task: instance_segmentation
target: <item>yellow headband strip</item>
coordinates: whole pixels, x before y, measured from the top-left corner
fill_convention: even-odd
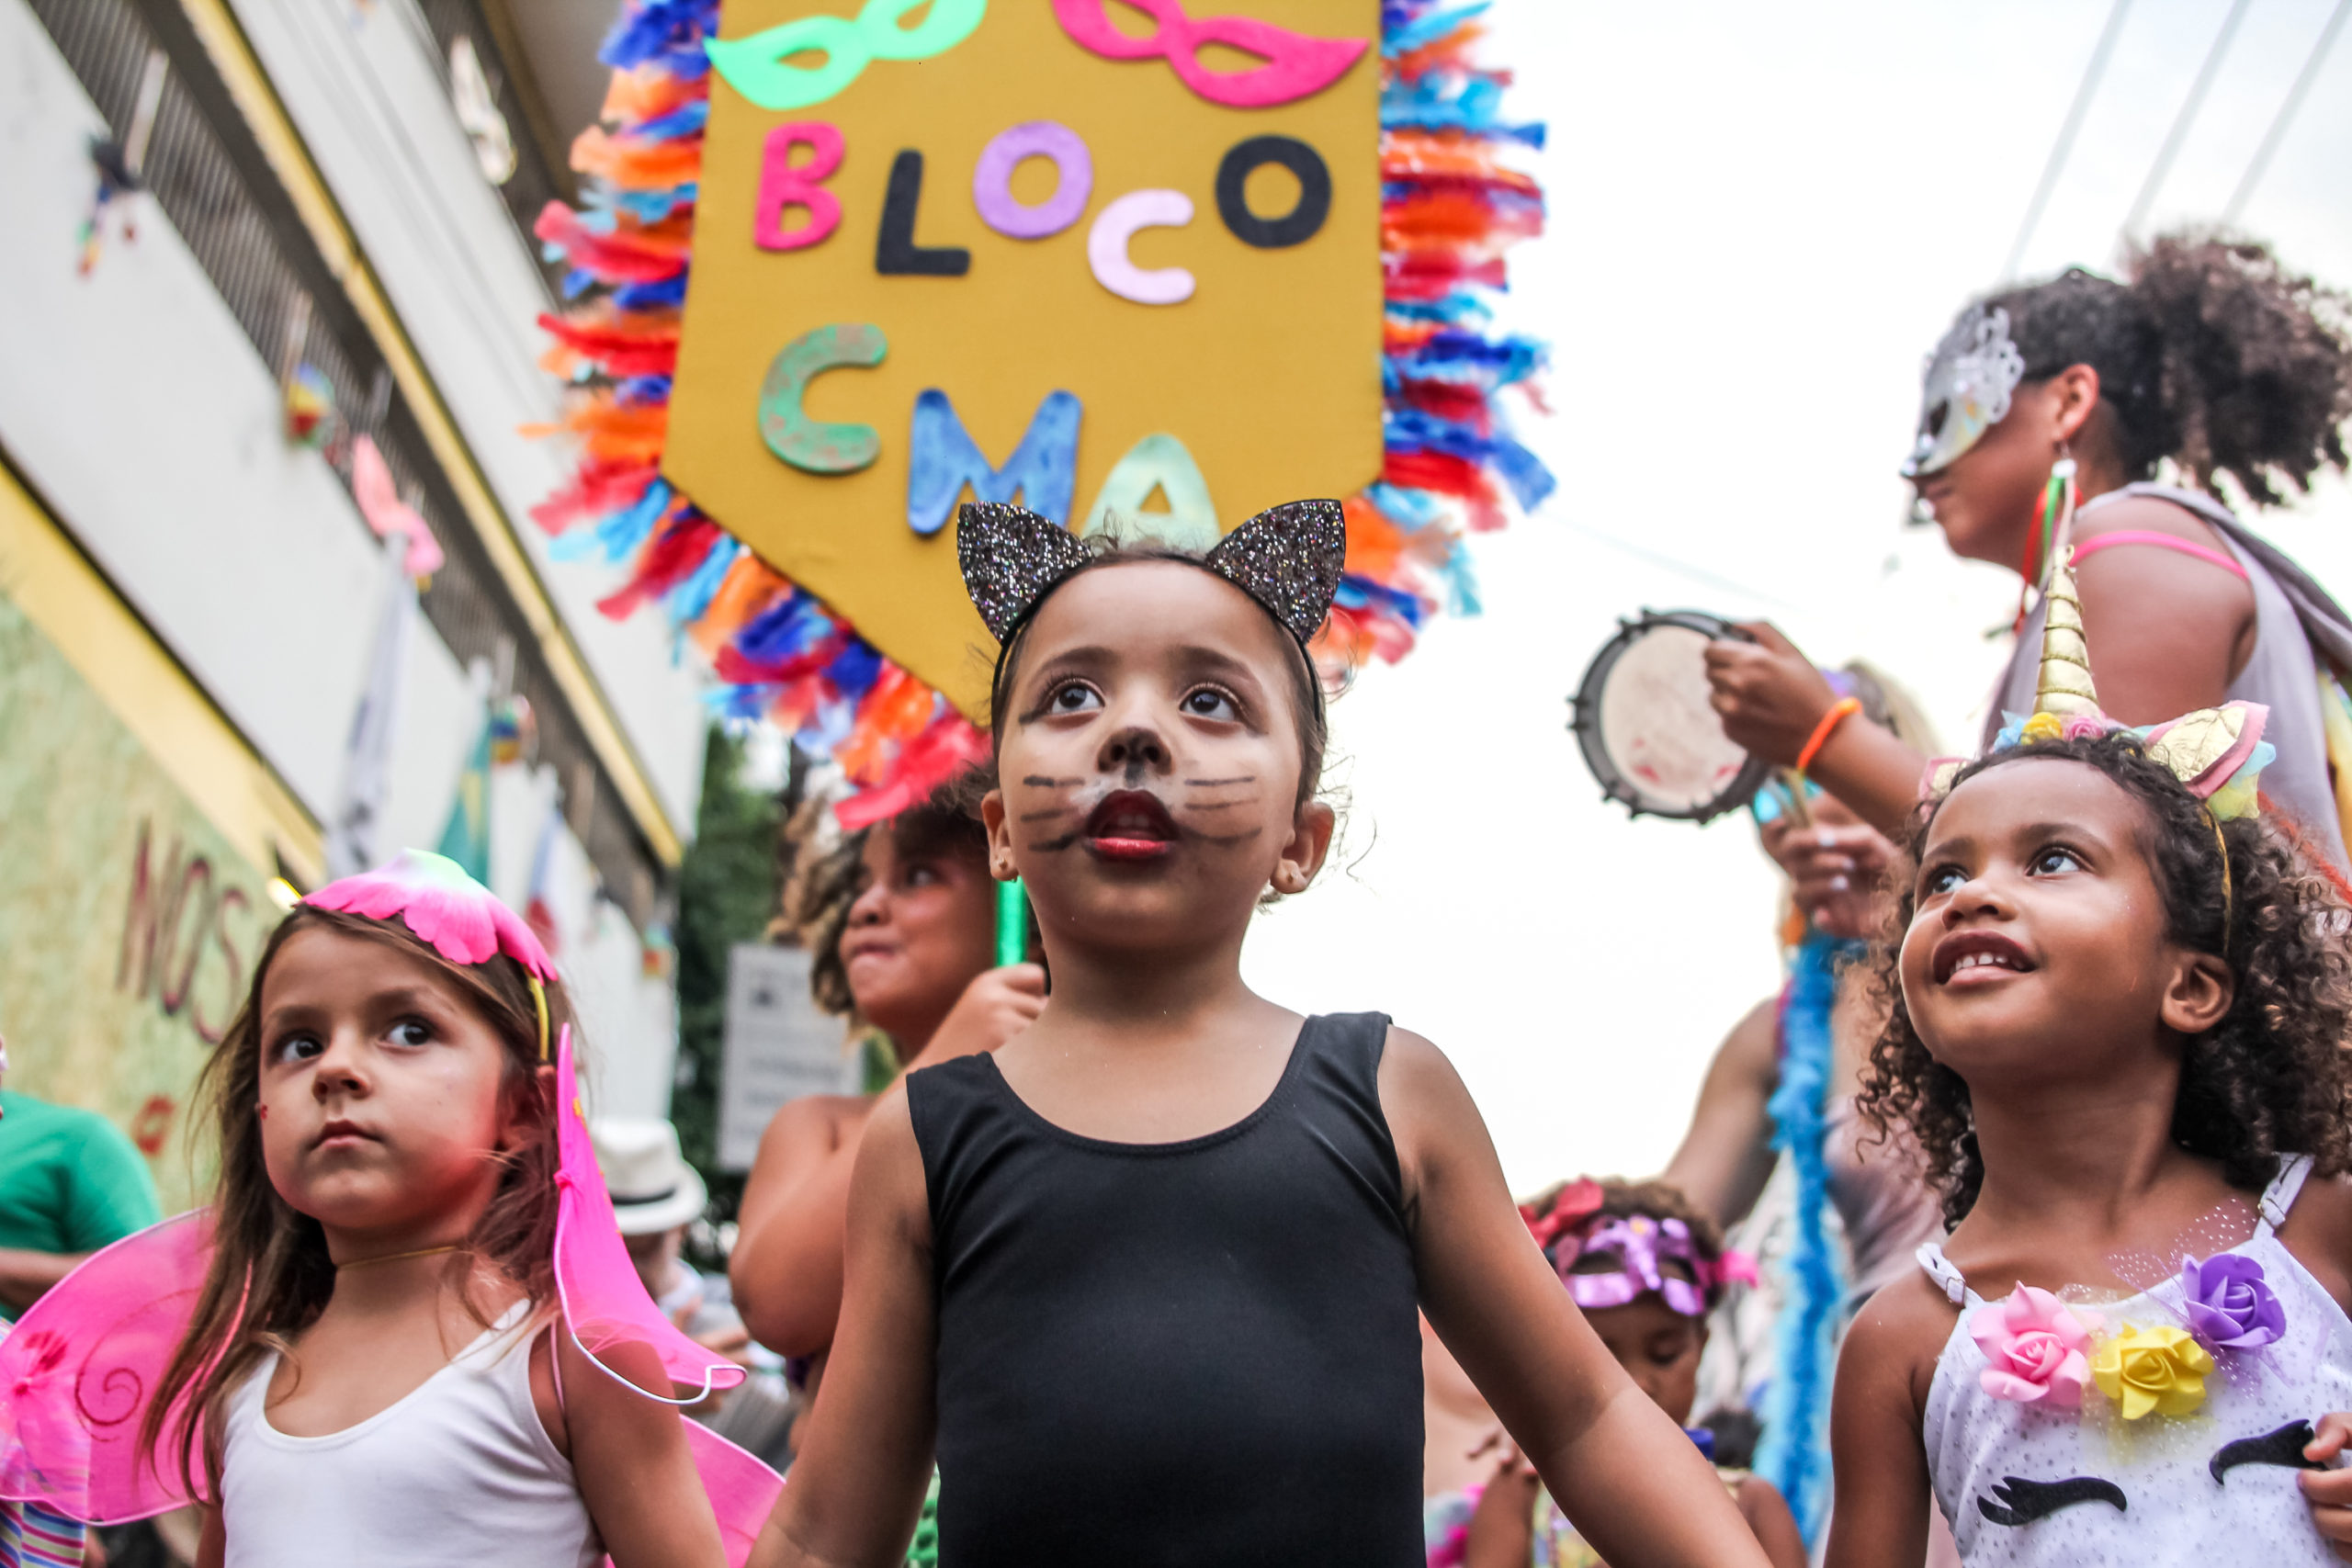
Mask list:
[[[2233,886],[2228,849],[2222,829],[2221,820],[2209,809],[2209,821],[2212,827],[2221,858],[2222,887],[2223,905],[2222,957],[2226,957],[2233,914]]]
[[[550,1058],[550,1043],[549,1012],[544,987],[539,978],[526,968],[526,978],[529,985],[535,1007],[540,1058],[544,1063]]]

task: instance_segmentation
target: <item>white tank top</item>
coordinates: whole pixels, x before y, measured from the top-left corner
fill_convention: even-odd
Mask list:
[[[288,1436],[270,1426],[264,1404],[277,1357],[268,1357],[231,1398],[226,1417],[222,1485],[226,1568],[308,1568],[325,1560],[357,1568],[441,1568],[458,1563],[495,1564],[497,1568],[594,1568],[604,1554],[568,1461],[558,1452],[539,1419],[530,1390],[528,1334],[519,1331],[530,1306],[523,1301],[411,1393],[371,1417],[335,1434],[311,1438]]]
[[[2284,1310],[2283,1337],[2257,1350],[2217,1349],[2202,1407],[2181,1417],[2154,1413],[2126,1423],[2097,1388],[2086,1388],[2081,1412],[2046,1409],[1989,1395],[1979,1382],[1988,1359],[1969,1332],[1969,1319],[1984,1303],[1933,1242],[1918,1248],[1918,1261],[1963,1313],[1939,1357],[1924,1412],[1923,1438],[1936,1496],[1970,1568],[1992,1565],[2197,1564],[2327,1565],[2335,1561],[2315,1529],[2287,1451],[2301,1445],[2285,1429],[2352,1406],[2352,1326],[2340,1306],[2275,1236],[2311,1166],[2307,1156],[2290,1156],[2263,1199],[2254,1236],[2227,1251],[2256,1261]],[[2177,1279],[2123,1301],[2067,1306],[2098,1336],[2124,1327],[2184,1327],[2182,1288]]]

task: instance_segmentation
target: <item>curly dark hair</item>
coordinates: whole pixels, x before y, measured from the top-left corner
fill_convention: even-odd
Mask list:
[[[2285,268],[2266,244],[2198,231],[2165,234],[2132,254],[2123,282],[2075,268],[2042,282],[1995,293],[1984,302],[2005,309],[2030,381],[2045,378],[2078,363],[2099,374],[2101,403],[2112,411],[2119,458],[2129,474],[2145,479],[2168,457],[2193,484],[2211,491],[2217,476],[2226,474],[2249,500],[2267,506],[2306,489],[2322,468],[2346,468],[2342,426],[2352,414],[2352,299]]]
[[[1962,769],[1953,784],[2020,760],[2075,761],[2098,770],[2139,805],[2145,819],[2140,841],[2166,908],[2168,940],[2224,959],[2236,979],[2233,1005],[2218,1025],[2188,1044],[2177,1093],[2171,1134],[2180,1148],[2219,1162],[2230,1185],[2257,1192],[2274,1174],[2280,1153],[2308,1153],[2323,1177],[2352,1171],[2352,917],[2334,881],[2287,840],[2255,818],[2219,822],[2130,732],[2032,743],[1995,753]],[[1862,1077],[1857,1108],[1883,1136],[1910,1129],[1950,1224],[1956,1225],[1974,1203],[1984,1178],[1966,1081],[1936,1061],[1914,1027],[1899,982],[1900,949],[1917,908],[1917,870],[1938,807],[1919,812],[1896,882],[1897,908],[1871,961],[1873,983],[1889,1011]]]
[[[985,869],[988,853],[985,829],[944,788],[929,800],[876,825],[848,834],[823,853],[813,851],[817,827],[833,807],[830,797],[812,796],[786,825],[783,838],[795,846],[790,873],[781,890],[778,913],[768,928],[768,940],[803,947],[811,953],[810,993],[820,1009],[840,1017],[854,1014],[855,1003],[839,952],[853,906],[868,884],[864,853],[872,833],[886,832],[901,861],[952,856]]]

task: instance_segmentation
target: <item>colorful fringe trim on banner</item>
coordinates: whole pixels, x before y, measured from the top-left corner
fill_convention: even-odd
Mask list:
[[[718,0],[630,0],[600,54],[615,72],[601,119],[574,142],[571,165],[586,177],[582,211],[550,202],[536,226],[549,258],[567,264],[565,314],[540,318],[554,343],[544,363],[576,387],[557,427],[578,440],[582,457],[572,479],[531,513],[557,539],[556,557],[631,562],[629,579],[599,607],[616,619],[651,604],[708,655],[720,685],[712,701],[725,717],[770,716],[808,750],[835,760],[858,791],[838,813],[852,829],[898,813],[987,749],[985,737],[934,692],[869,646],[849,623],[763,562],[660,477],[711,80],[702,44],[718,28]],[[1497,158],[1505,142],[1542,145],[1543,127],[1506,125],[1499,115],[1507,73],[1479,69],[1468,58],[1485,5],[1384,0],[1382,61],[1385,461],[1382,478],[1346,503],[1349,565],[1318,649],[1335,677],[1372,657],[1398,660],[1431,614],[1477,612],[1464,533],[1502,526],[1505,491],[1524,511],[1550,494],[1553,477],[1510,434],[1497,404],[1502,388],[1520,384],[1532,400],[1545,352],[1534,340],[1494,332],[1481,291],[1506,288],[1504,250],[1544,226],[1540,186]]]

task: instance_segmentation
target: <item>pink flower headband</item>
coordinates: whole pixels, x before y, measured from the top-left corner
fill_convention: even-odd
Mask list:
[[[408,848],[381,868],[339,879],[300,899],[304,905],[386,921],[398,917],[414,935],[452,964],[478,966],[502,952],[524,968],[532,988],[542,1061],[549,1057],[549,1023],[543,982],[557,979],[556,969],[527,924],[454,862],[434,853]]]

